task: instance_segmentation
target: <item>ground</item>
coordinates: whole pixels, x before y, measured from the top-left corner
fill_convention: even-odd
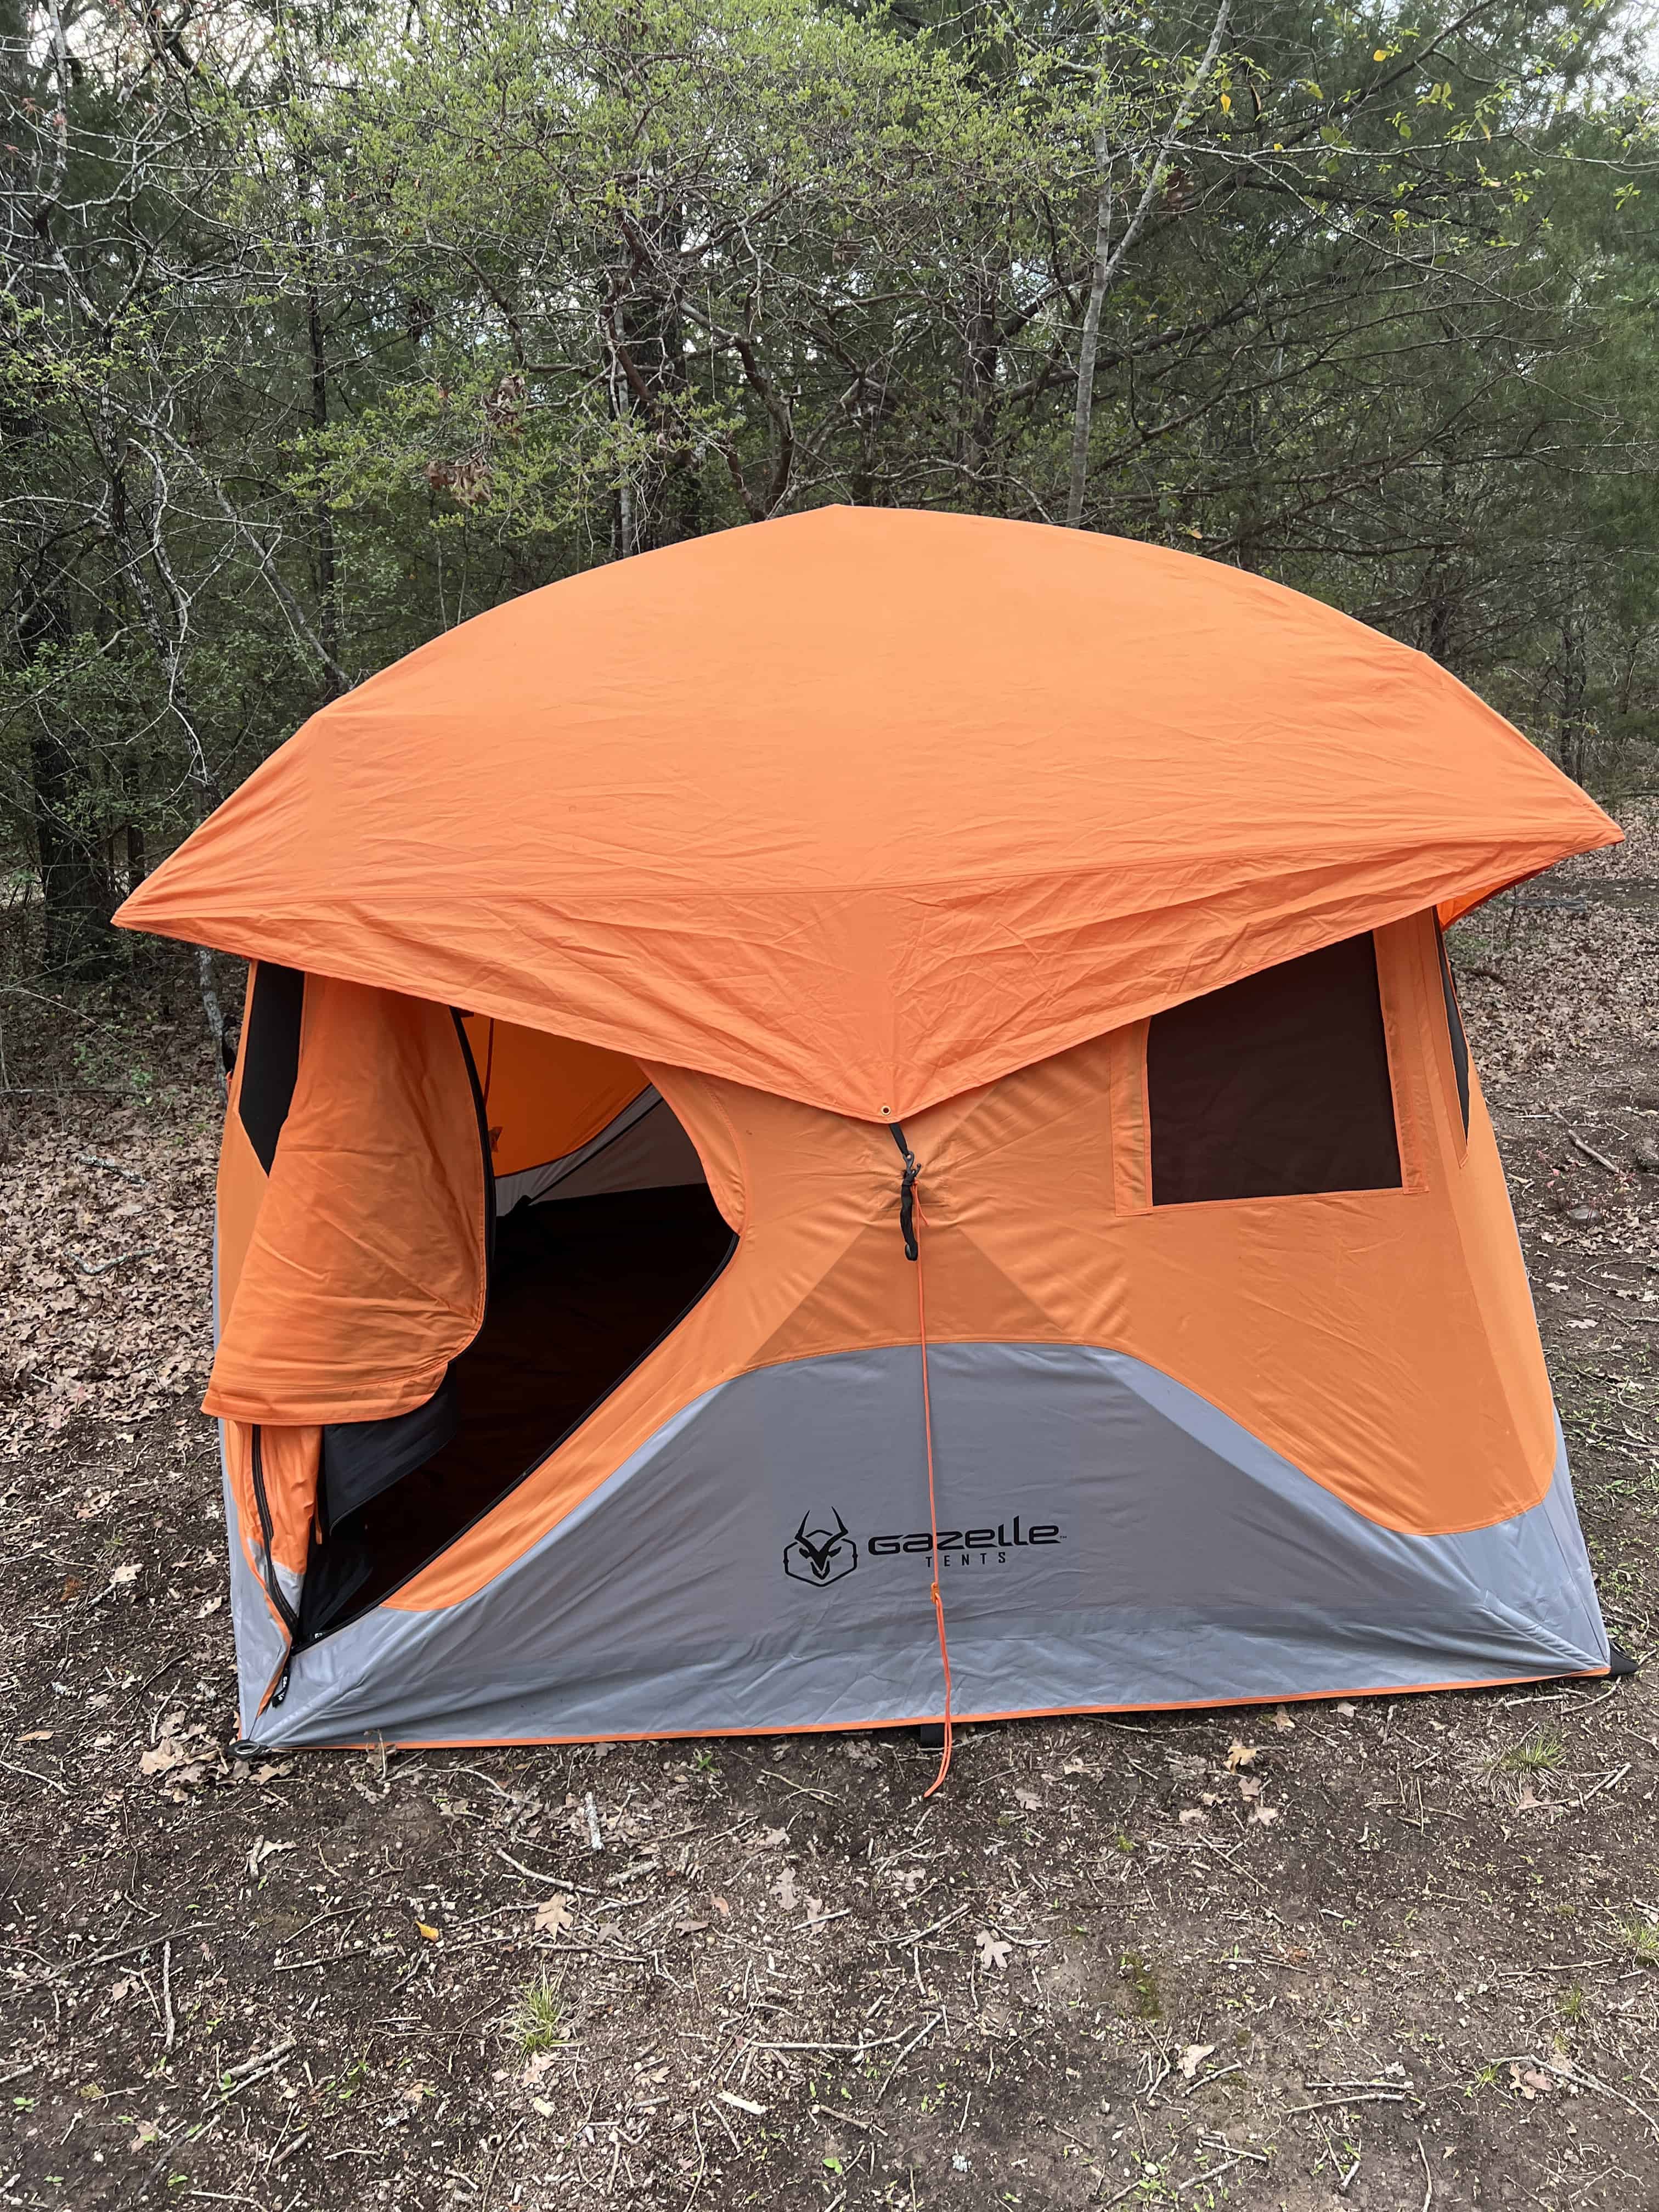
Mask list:
[[[239,1759],[214,1442],[194,1407],[202,1379],[215,1101],[182,969],[160,1017],[46,1008],[6,987],[0,1287],[9,1324],[0,1379],[1,2092],[0,2204],[27,2207],[508,2208],[1058,2207],[1648,2208],[1659,2203],[1659,1666],[1624,1681],[963,1730],[944,1789],[915,1735]],[[1459,928],[1455,949],[1472,1035],[1506,1158],[1606,1612],[1627,1650],[1646,1655],[1659,1617],[1659,830],[1636,821],[1625,850],[1571,866]]]

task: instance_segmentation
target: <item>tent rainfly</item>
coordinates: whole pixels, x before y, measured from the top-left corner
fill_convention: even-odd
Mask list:
[[[1192,556],[1049,527],[917,513],[832,508],[703,538],[573,577],[469,621],[324,708],[126,902],[121,921],[253,962],[218,1182],[217,1347],[205,1409],[221,1421],[244,1734],[269,1746],[548,1741],[876,1726],[941,1717],[981,1717],[1388,1692],[1603,1673],[1610,1664],[1498,1152],[1463,1035],[1441,928],[1494,891],[1620,832],[1500,717],[1430,660],[1289,589]]]

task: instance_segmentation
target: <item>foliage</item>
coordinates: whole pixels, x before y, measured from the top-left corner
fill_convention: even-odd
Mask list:
[[[433,0],[405,15],[369,0],[153,8],[126,0],[0,0],[7,268],[0,302],[0,820],[39,872],[48,964],[94,970],[113,957],[106,919],[118,893],[312,709],[398,653],[486,605],[592,563],[829,500],[946,507],[1118,530],[1267,572],[1395,630],[1481,686],[1574,771],[1612,789],[1647,782],[1659,733],[1659,531],[1648,489],[1655,444],[1652,52],[1640,16],[1612,0],[1480,0],[1461,9],[1233,0],[1199,16],[1049,0]]]

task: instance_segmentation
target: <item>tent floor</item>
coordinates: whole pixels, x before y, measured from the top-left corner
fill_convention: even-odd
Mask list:
[[[451,1367],[459,1424],[454,1437],[422,1466],[338,1523],[314,1552],[307,1571],[300,1639],[308,1644],[379,1604],[510,1491],[591,1413],[702,1295],[733,1250],[736,1241],[705,1185],[690,1185],[520,1206],[498,1222],[488,1310],[481,1334]]]

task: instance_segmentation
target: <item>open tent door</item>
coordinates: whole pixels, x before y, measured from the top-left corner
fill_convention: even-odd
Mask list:
[[[209,1409],[321,1425],[320,1455],[295,1644],[307,1645],[377,1604],[504,1496],[599,1404],[699,1298],[735,1248],[690,1137],[636,1062],[562,1038],[310,977],[299,993],[252,993],[245,1068],[268,1060],[265,1014],[300,1021],[291,1094],[276,1116],[262,1103],[268,1192],[226,1321]],[[422,1267],[457,1240],[471,1247],[471,1267],[488,1292],[465,1320],[456,1295],[431,1305],[424,1370],[389,1372],[368,1307],[401,1274],[413,1340],[422,1335]],[[308,1287],[326,1281],[335,1355],[325,1376],[288,1360],[280,1407],[239,1401],[238,1385],[287,1323],[303,1331]],[[387,1024],[407,1032],[399,1095],[425,1109],[373,1121],[383,1091],[352,1098],[386,1057]],[[332,1150],[334,1188],[316,1191],[318,1155]],[[338,1176],[341,1131],[349,1126],[353,1174]],[[469,1255],[445,1250],[447,1275],[466,1278]],[[449,1194],[437,1221],[428,1220],[434,1194]],[[471,1184],[476,1211],[458,1198]]]

